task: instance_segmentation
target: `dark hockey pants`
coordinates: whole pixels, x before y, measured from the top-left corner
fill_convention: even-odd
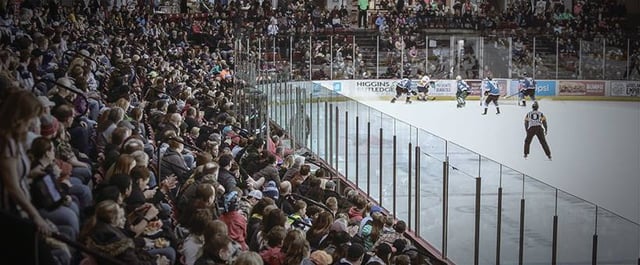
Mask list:
[[[528,129],[527,128],[527,132],[524,145],[524,155],[528,155],[530,151],[530,145],[534,136],[538,136],[537,137],[542,146],[545,153],[548,157],[551,155],[549,147],[544,134],[544,130],[542,126],[533,126]]]

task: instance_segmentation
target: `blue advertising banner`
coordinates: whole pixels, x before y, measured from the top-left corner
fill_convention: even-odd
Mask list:
[[[543,96],[555,96],[556,94],[556,87],[557,82],[554,80],[539,80],[537,81],[536,82],[536,95]]]
[[[536,96],[555,96],[556,94],[557,81],[553,80],[536,80]],[[514,95],[518,93],[520,89],[520,85],[519,80],[511,80],[509,87],[509,95]]]

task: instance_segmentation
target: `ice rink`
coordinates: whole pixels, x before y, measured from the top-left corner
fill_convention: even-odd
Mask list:
[[[549,129],[547,139],[551,149],[553,160],[548,162],[538,141],[534,138],[531,147],[531,153],[528,159],[523,159],[524,129],[524,117],[530,109],[531,102],[525,107],[515,106],[513,100],[502,100],[501,115],[495,115],[495,107],[489,105],[488,114],[484,116],[480,115],[483,109],[477,101],[468,101],[466,108],[457,109],[455,101],[436,101],[420,102],[414,100],[412,104],[407,104],[401,101],[392,104],[387,101],[364,101],[364,103],[382,112],[432,133],[521,172],[531,177],[598,205],[635,222],[640,223],[640,102],[617,102],[540,100],[540,110],[547,116]]]

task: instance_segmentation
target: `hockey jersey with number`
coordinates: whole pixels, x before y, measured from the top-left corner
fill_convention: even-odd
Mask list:
[[[547,125],[546,118],[542,112],[535,110],[528,112],[525,118],[525,127],[527,130],[532,127],[537,126],[543,126],[543,128],[547,129]]]
[[[499,89],[497,84],[496,81],[486,79],[485,82],[485,91],[488,91],[488,94],[491,95],[500,95],[500,89]]]
[[[524,90],[531,89],[535,89],[535,82],[532,77],[527,77],[525,78],[520,80],[521,89]]]

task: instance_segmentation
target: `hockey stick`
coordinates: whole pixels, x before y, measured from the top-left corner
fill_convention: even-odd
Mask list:
[[[520,94],[520,92],[516,92],[516,93],[509,95],[504,96],[503,99],[508,99],[512,97]]]

